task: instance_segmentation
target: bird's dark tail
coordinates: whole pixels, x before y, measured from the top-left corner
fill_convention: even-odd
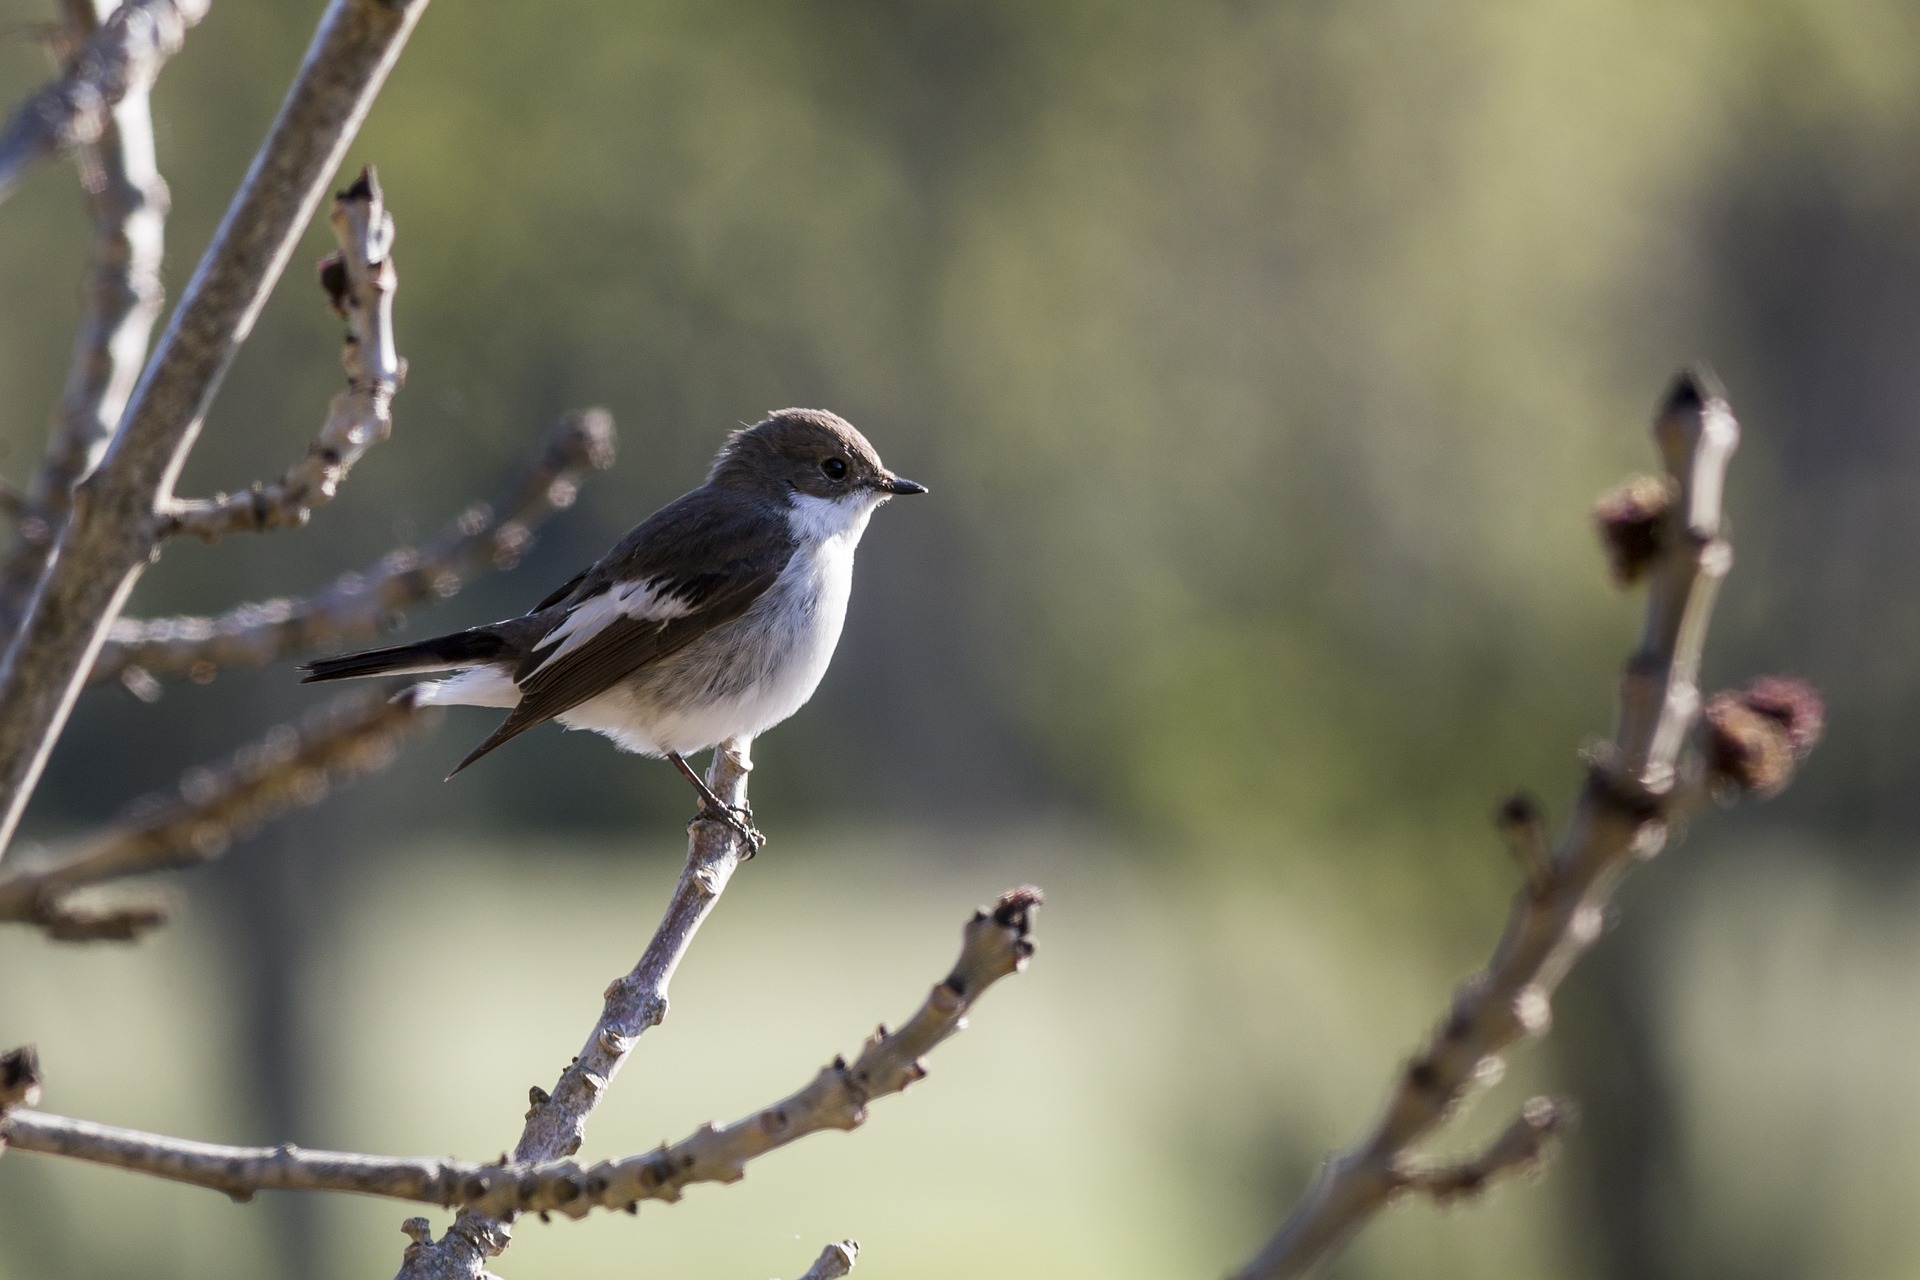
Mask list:
[[[405,645],[380,648],[317,660],[301,667],[304,683],[395,674],[420,674],[481,665],[508,657],[509,643],[494,627],[482,627]]]

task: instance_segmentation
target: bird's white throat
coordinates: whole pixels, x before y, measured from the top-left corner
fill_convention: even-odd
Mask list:
[[[886,499],[886,495],[864,490],[833,499],[796,493],[791,496],[788,514],[789,527],[795,538],[803,544],[818,544],[843,538],[850,545],[858,542],[874,510]]]

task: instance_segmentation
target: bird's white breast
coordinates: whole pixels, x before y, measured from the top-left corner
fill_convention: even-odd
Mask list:
[[[787,718],[808,701],[826,672],[841,633],[850,594],[854,553],[880,496],[861,492],[836,501],[795,494],[788,512],[789,527],[798,545],[769,589],[740,617],[717,628],[673,656],[558,717],[563,724],[602,732],[628,749],[648,754],[696,751],[731,738],[756,735]]]

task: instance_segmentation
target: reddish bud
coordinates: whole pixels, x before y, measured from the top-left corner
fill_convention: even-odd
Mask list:
[[[1765,677],[1743,690],[1717,693],[1708,704],[1703,717],[1703,753],[1709,778],[1720,789],[1769,797],[1781,791],[1791,779],[1797,762],[1811,750],[1823,730],[1824,708],[1818,692],[1805,682],[1785,677]]]
[[[1669,477],[1639,476],[1601,497],[1594,507],[1594,515],[1613,578],[1622,587],[1638,581],[1663,551],[1663,531],[1667,516],[1677,497],[1676,487]]]

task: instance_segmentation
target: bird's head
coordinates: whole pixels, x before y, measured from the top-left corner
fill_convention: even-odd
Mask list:
[[[893,496],[926,493],[926,487],[888,471],[865,436],[842,418],[827,411],[795,408],[776,411],[760,422],[732,434],[722,448],[707,479],[709,484],[784,499],[800,496],[867,507]]]

